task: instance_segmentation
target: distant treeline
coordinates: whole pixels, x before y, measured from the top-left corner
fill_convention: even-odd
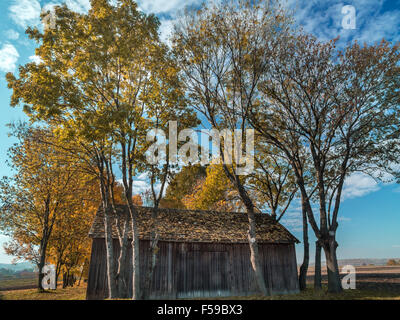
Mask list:
[[[377,266],[392,265],[400,265],[400,259],[396,258],[387,259],[385,258],[380,259],[378,258],[366,258],[364,259],[339,259],[338,262],[339,266],[349,265],[358,266],[364,266],[373,265]],[[326,265],[325,261],[322,261],[322,265]],[[310,266],[314,266],[314,263],[310,263]]]
[[[36,275],[36,273],[33,268],[29,269],[19,270],[18,271],[10,269],[0,268],[0,280],[3,279],[12,277],[13,278],[20,278],[35,277]]]

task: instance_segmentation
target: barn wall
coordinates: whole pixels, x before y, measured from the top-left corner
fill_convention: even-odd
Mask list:
[[[181,242],[167,242],[159,241],[159,247],[158,262],[154,272],[151,299],[168,299],[202,297],[235,296],[244,296],[258,293],[255,277],[250,262],[250,252],[248,244],[185,243]],[[271,287],[273,294],[281,294],[298,292],[297,270],[294,244],[259,244],[259,249],[264,267],[264,272],[267,284]],[[87,294],[87,299],[104,299],[107,295],[106,266],[106,251],[104,239],[93,239]],[[140,271],[143,278],[147,265],[147,257],[149,245],[149,241],[140,241]],[[129,256],[126,262],[129,273],[128,283],[131,283],[131,251],[129,247]],[[115,255],[117,259],[119,252],[119,242],[114,240]],[[132,296],[132,288],[130,287],[128,296]]]

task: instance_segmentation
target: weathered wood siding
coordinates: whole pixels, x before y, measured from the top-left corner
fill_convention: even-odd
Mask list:
[[[169,242],[159,241],[159,247],[158,262],[153,277],[151,299],[168,299],[202,297],[235,296],[243,296],[257,293],[257,287],[253,271],[250,262],[250,252],[248,244],[230,244]],[[271,287],[273,294],[298,292],[298,286],[296,260],[294,244],[259,244],[259,249],[264,267],[264,272],[267,284]],[[87,294],[87,299],[104,299],[107,295],[106,266],[106,252],[104,239],[93,239]],[[149,241],[140,241],[140,268],[142,279],[147,266],[147,260]],[[131,284],[131,249],[127,260],[129,275],[128,283]],[[114,240],[115,255],[117,258],[119,251],[119,241]],[[128,295],[132,295],[131,286]]]

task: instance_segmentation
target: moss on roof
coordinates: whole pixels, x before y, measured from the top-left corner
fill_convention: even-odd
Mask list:
[[[158,225],[159,239],[165,241],[200,242],[215,242],[248,243],[247,235],[248,225],[247,214],[226,212],[189,210],[167,209],[160,208],[158,211]],[[288,243],[299,242],[289,231],[280,224],[275,221],[267,214],[256,213],[255,215],[257,232],[257,239],[259,242],[276,243]],[[148,240],[150,236],[150,231],[152,222],[151,213],[153,209],[149,207],[136,207],[138,215],[138,224],[140,239]],[[102,209],[99,209],[92,225],[89,235],[92,238],[104,238],[104,214]],[[126,206],[121,205],[116,207],[121,227],[128,210]],[[118,238],[116,223],[117,219],[113,219],[113,237]],[[131,239],[131,230],[128,235]]]

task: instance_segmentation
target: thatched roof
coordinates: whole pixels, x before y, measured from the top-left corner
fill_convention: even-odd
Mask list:
[[[233,213],[210,211],[178,210],[179,209],[158,209],[158,225],[159,239],[165,241],[198,242],[213,242],[248,243],[247,233],[248,227],[247,213]],[[299,242],[289,231],[280,224],[274,221],[268,214],[255,214],[257,229],[257,241],[267,243],[288,243]],[[144,207],[136,207],[138,215],[138,222],[140,238],[148,241],[152,222],[151,216],[152,208]],[[104,238],[104,214],[102,209],[99,209],[92,225],[89,235],[92,238]],[[121,227],[128,210],[126,206],[119,205],[117,209]],[[113,237],[118,238],[115,219],[113,219]],[[131,231],[128,236],[131,238]]]

